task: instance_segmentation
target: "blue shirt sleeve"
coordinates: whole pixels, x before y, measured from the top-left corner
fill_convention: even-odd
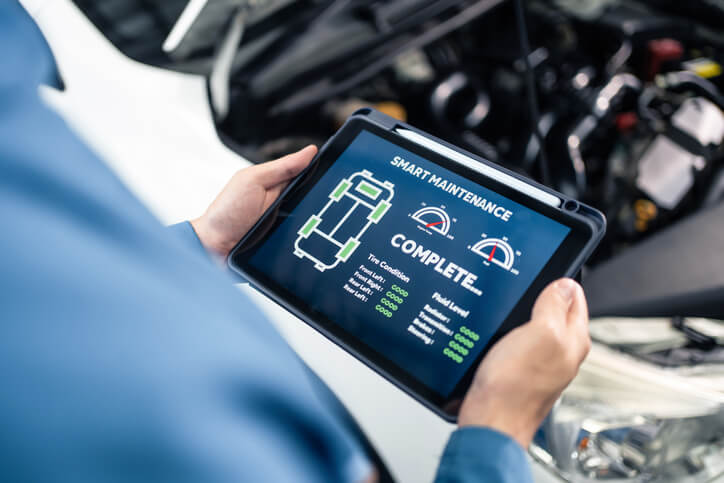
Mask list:
[[[184,221],[168,226],[167,230],[179,239],[183,240],[193,249],[202,254],[206,254],[206,251],[193,227],[189,221]]]
[[[444,451],[435,480],[436,483],[532,483],[532,478],[524,450],[519,444],[508,436],[489,428],[479,427],[464,427],[453,432]]]
[[[214,258],[206,250],[193,227],[189,221],[185,221],[168,226],[167,230],[179,239],[184,241],[187,245],[197,252],[209,257]],[[223,270],[227,271],[234,283],[248,283],[245,277],[233,271],[224,263],[220,262],[219,264]]]

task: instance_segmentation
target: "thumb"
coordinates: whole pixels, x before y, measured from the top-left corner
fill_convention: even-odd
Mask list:
[[[533,307],[531,320],[536,321],[546,321],[555,325],[560,325],[565,326],[569,309],[573,301],[576,290],[578,284],[571,279],[559,279],[546,287],[538,297]]]
[[[303,171],[309,164],[317,153],[317,147],[310,145],[298,151],[285,156],[276,160],[267,162],[253,167],[255,180],[267,189],[281,183],[289,181]]]

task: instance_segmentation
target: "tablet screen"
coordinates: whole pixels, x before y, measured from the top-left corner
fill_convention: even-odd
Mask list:
[[[252,253],[246,263],[304,302],[443,398],[450,394],[570,232],[569,227],[509,199],[366,130],[362,130],[308,192]]]

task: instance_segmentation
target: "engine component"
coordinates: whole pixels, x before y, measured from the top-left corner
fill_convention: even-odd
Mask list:
[[[639,94],[641,87],[641,83],[634,75],[623,73],[614,76],[592,96],[589,106],[590,114],[582,118],[567,137],[566,142],[568,159],[565,165],[559,164],[556,170],[557,189],[573,197],[581,197],[587,188],[587,169],[582,153],[586,145],[599,129],[606,126],[612,119],[612,114],[618,110],[625,96],[629,93]],[[579,76],[583,73],[579,72],[574,78],[577,85],[588,85]]]
[[[394,64],[394,69],[398,79],[403,83],[426,83],[434,81],[436,74],[434,70],[423,51],[419,49],[414,49],[403,53],[397,58]]]
[[[697,97],[686,99],[682,104],[679,110],[672,116],[671,121],[672,125],[694,138],[703,146],[719,146],[724,140],[724,113],[711,102],[703,98]]]
[[[708,58],[697,58],[682,63],[683,66],[689,71],[705,79],[715,78],[722,75],[722,68],[720,64]]]
[[[682,317],[666,318],[612,318],[597,319],[590,327],[592,339],[632,355],[639,359],[648,361],[663,367],[692,367],[711,364],[724,364],[724,321],[720,321],[702,318],[686,318]]]
[[[442,122],[450,122],[464,129],[474,129],[479,127],[487,117],[490,110],[490,99],[486,93],[476,88],[468,76],[461,72],[456,72],[443,81],[433,90],[430,102],[433,115]]]
[[[636,181],[636,186],[658,205],[668,210],[674,210],[694,186],[695,176],[694,171],[702,171],[706,164],[704,158],[691,153],[682,148],[667,137],[659,135],[654,140],[639,161],[639,171]]]
[[[357,98],[352,98],[341,101],[330,101],[324,106],[323,111],[327,116],[331,118],[336,130],[340,128],[348,118],[358,110],[368,107],[372,107],[381,112],[389,116],[404,122],[407,120],[407,113],[404,107],[400,103],[393,101],[370,102]]]
[[[648,65],[647,80],[653,80],[656,75],[660,73],[665,63],[670,62],[679,61],[682,57],[684,53],[684,47],[678,40],[668,38],[658,39],[649,41],[648,46],[648,56],[649,54]]]
[[[693,378],[689,372],[666,369],[595,343],[578,376],[565,392],[537,435],[531,448],[532,456],[568,481],[577,482],[604,480],[639,482],[671,482],[691,483],[711,480],[722,473],[724,456],[724,388],[715,384],[723,371],[710,367]]]
[[[647,316],[673,316],[677,315],[711,317],[724,320],[724,259],[721,255],[724,244],[724,232],[721,228],[721,221],[724,217],[724,203],[720,203],[715,207],[695,214],[632,247],[589,271],[583,281],[592,315]]]

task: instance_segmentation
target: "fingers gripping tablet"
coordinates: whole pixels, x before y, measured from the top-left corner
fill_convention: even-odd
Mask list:
[[[453,421],[478,362],[499,338],[529,318],[535,297],[547,283],[558,277],[575,275],[605,232],[605,218],[595,210],[516,175],[377,112],[368,110],[354,115],[320,151],[315,161],[287,190],[232,252],[229,263],[261,290],[444,418]]]

